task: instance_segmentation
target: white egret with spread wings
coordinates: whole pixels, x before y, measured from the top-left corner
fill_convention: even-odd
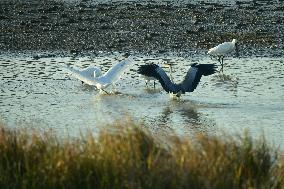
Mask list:
[[[129,67],[133,62],[133,58],[129,57],[128,58],[124,60],[117,63],[112,67],[104,74],[102,74],[101,70],[97,67],[90,67],[86,69],[81,70],[77,68],[72,68],[69,66],[67,66],[67,69],[72,76],[78,79],[84,83],[94,86],[101,91],[108,93],[105,89],[114,84]]]

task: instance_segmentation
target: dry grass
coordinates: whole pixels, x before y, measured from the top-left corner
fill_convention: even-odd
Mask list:
[[[148,188],[211,188],[284,188],[284,167],[283,162],[276,152],[266,145],[265,140],[255,141],[245,133],[243,137],[228,137],[220,138],[201,135],[191,139],[182,139],[178,137],[171,137],[166,144],[158,141],[140,126],[131,122],[123,124],[116,125],[116,131],[106,130],[101,132],[96,138],[91,135],[85,136],[78,140],[70,139],[64,141],[56,139],[51,133],[41,134],[35,132],[30,134],[26,131],[12,131],[2,126],[0,130],[0,188],[103,188]]]

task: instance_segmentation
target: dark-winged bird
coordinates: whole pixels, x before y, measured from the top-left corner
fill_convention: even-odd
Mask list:
[[[195,63],[193,64],[192,64],[185,77],[183,81],[177,84],[172,82],[171,80],[164,70],[159,66],[155,64],[151,64],[141,65],[138,69],[138,73],[144,75],[144,76],[153,77],[157,79],[161,84],[164,90],[169,93],[173,94],[177,97],[179,97],[186,92],[193,92],[196,88],[199,83],[202,76],[208,76],[214,74],[216,71],[217,66],[214,64],[199,64]]]

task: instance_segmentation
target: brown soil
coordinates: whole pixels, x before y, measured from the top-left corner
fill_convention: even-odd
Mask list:
[[[149,3],[145,4],[139,3],[114,3],[93,5],[87,0],[71,5],[56,1],[48,0],[1,0],[0,5],[0,52],[11,51],[23,51],[27,50],[38,51],[65,51],[75,53],[87,51],[95,53],[99,51],[119,51],[126,52],[133,51],[143,53],[188,52],[198,50],[205,51],[210,47],[224,41],[231,41],[234,37],[240,41],[242,55],[249,55],[253,54],[264,55],[283,56],[284,47],[283,43],[284,37],[284,3],[272,3],[268,1],[261,1],[244,4],[240,3],[236,6],[226,6],[218,4],[185,4],[181,5]]]

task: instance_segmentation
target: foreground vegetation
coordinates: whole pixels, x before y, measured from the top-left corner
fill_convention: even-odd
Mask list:
[[[13,131],[0,126],[0,188],[118,188],[199,188],[284,188],[284,166],[275,151],[268,147],[264,140],[254,141],[246,134],[242,137],[228,137],[220,138],[201,135],[191,139],[184,139],[177,137],[171,137],[167,139],[167,143],[158,140],[138,125],[129,123],[116,125],[114,130],[104,130],[96,137],[89,135],[76,139],[60,140],[49,133],[43,134],[36,132],[31,133],[26,131]]]

